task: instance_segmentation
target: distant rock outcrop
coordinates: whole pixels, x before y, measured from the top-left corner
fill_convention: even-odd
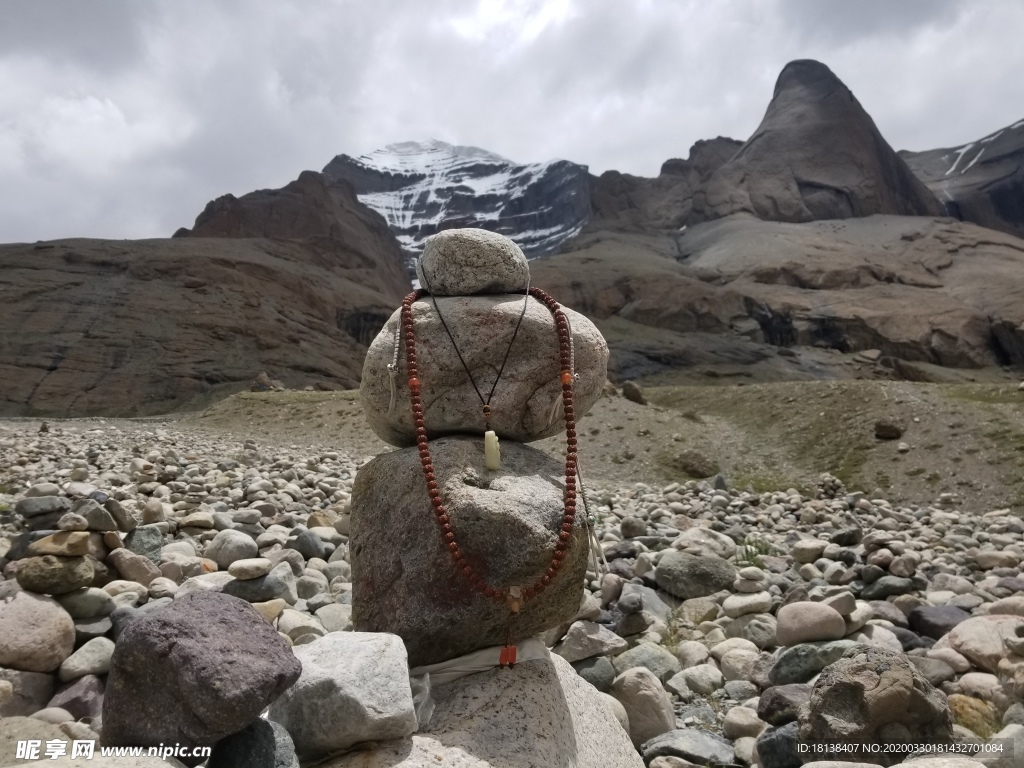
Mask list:
[[[329,179],[320,173],[304,170],[296,180],[282,188],[253,191],[238,198],[229,194],[211,201],[198,216],[192,230],[179,229],[174,236],[287,239],[307,241],[316,245],[315,250],[324,254],[337,253],[339,258],[358,257],[383,288],[405,294],[409,285],[398,246],[383,217],[359,202],[351,185],[342,180]]]
[[[860,217],[876,214],[919,215],[943,215],[943,208],[921,181],[915,177],[882,137],[871,118],[848,89],[825,65],[808,59],[789,63],[779,76],[772,101],[758,129],[729,161],[720,167],[694,195],[691,222],[709,221],[739,212],[750,213],[764,220],[793,222]]]
[[[1024,238],[1024,119],[981,139],[959,147],[916,152],[903,151],[899,153],[914,174],[924,182],[945,207],[949,215]]]
[[[590,188],[587,167],[562,160],[522,165],[476,147],[456,146],[435,140],[394,144],[358,158],[338,154],[322,171],[332,182],[340,180],[350,183],[363,203],[384,216],[408,257],[418,255],[426,238],[444,229],[474,227],[497,232],[513,239],[529,257],[557,252],[562,242],[578,233],[590,214]]]
[[[659,176],[654,179],[634,176],[616,171],[608,171],[592,180],[591,196],[593,213],[584,230],[612,229],[619,231],[639,231],[645,229],[678,229],[687,223],[692,212],[692,197],[702,182],[736,153],[742,145],[740,141],[723,137],[695,142],[687,159],[670,159],[663,164]]]

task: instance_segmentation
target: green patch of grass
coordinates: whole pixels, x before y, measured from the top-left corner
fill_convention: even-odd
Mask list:
[[[759,494],[786,490],[792,488],[798,491],[803,496],[813,496],[815,491],[806,484],[783,475],[766,470],[749,469],[751,470],[737,470],[732,479],[732,485],[737,488],[744,489],[749,489],[753,492]]]
[[[1018,392],[1016,384],[1008,384],[1004,385],[956,385],[948,387],[943,390],[947,397],[958,400],[990,404],[1012,404],[1024,407],[1024,393]]]
[[[358,399],[358,390],[330,391],[303,391],[288,390],[279,392],[270,391],[266,392],[242,392],[235,395],[240,401],[257,401],[275,405],[286,404],[298,404],[323,403],[341,401],[354,401]]]
[[[743,544],[738,547],[735,557],[738,566],[743,567],[750,566],[763,567],[763,556],[771,554],[771,545],[767,540],[760,536],[754,535],[750,535],[745,540]]]

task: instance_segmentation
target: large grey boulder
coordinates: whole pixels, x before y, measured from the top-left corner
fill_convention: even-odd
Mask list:
[[[558,333],[551,312],[536,300],[529,297],[524,318],[490,403],[492,410],[491,425],[499,437],[526,443],[565,432],[562,412]],[[426,427],[430,438],[461,432],[483,432],[484,426],[480,400],[435,309],[433,297],[414,303],[412,311]],[[486,398],[504,359],[524,305],[524,296],[505,295],[438,298],[439,308],[477,385]],[[394,403],[388,369],[394,355],[394,336],[400,325],[400,312],[396,310],[369,348],[364,363],[360,394],[369,426],[384,441],[399,447],[415,444],[403,342],[400,348]],[[574,339],[576,380],[573,403],[577,420],[586,414],[598,399],[607,378],[608,346],[598,329],[582,315],[565,308]]]
[[[188,746],[207,746],[245,727],[298,678],[301,668],[288,645],[256,610],[242,600],[216,592],[196,591],[127,624],[118,639],[104,696],[102,742],[108,746],[149,746],[178,743]]]
[[[407,449],[381,454],[359,470],[353,485],[351,508],[352,621],[356,631],[397,633],[405,642],[412,667],[438,662],[504,641],[509,614],[505,601],[494,601],[475,591],[455,566],[444,543],[428,496],[417,449]],[[531,586],[549,568],[563,514],[564,464],[534,448],[510,442],[503,446],[501,469],[492,472],[484,468],[482,439],[449,437],[431,442],[434,470],[461,552],[492,587]],[[511,625],[515,638],[525,638],[571,621],[579,609],[588,556],[586,532],[578,520],[562,568],[544,592],[526,603]]]
[[[404,738],[416,731],[417,722],[408,675],[407,655],[399,637],[383,633],[331,633],[321,638],[295,648],[295,654],[302,665],[302,673],[294,686],[271,706],[269,718],[282,725],[292,737],[297,754],[302,761],[318,759],[349,748],[358,743]]]
[[[814,685],[807,709],[801,712],[799,731],[801,743],[810,745],[843,743],[862,747],[844,755],[845,759],[887,765],[900,761],[906,755],[872,751],[868,746],[897,742],[925,745],[945,744],[952,741],[952,720],[946,697],[926,680],[902,653],[864,646],[848,649],[841,659],[825,668]]]
[[[536,768],[642,768],[644,763],[610,708],[595,689],[580,678],[563,658],[553,657],[518,663],[513,669],[501,668],[470,675],[431,690],[436,707],[429,724],[411,737],[380,744],[373,751],[355,752],[324,764],[322,768],[422,768],[426,766],[449,766],[453,768]]]
[[[52,598],[23,591],[0,600],[0,666],[30,672],[54,672],[74,650],[75,626],[71,616]]]
[[[477,294],[504,294],[525,291],[529,281],[529,267],[526,257],[518,245],[504,235],[477,228],[462,228],[443,231],[427,239],[421,258],[416,262],[416,273],[421,286],[438,296],[465,296]]]
[[[736,567],[724,559],[711,555],[700,556],[674,551],[670,551],[661,557],[655,570],[654,576],[658,586],[673,595],[685,599],[689,599],[708,596],[722,590],[731,588],[737,572]]]

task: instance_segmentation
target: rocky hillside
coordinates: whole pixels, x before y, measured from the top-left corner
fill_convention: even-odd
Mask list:
[[[932,191],[945,206],[949,215],[1024,238],[1024,119],[1008,127],[963,146],[919,152],[900,152],[901,156],[910,168]]]
[[[706,375],[754,375],[761,379],[853,377],[866,373],[844,367],[847,360],[839,353],[866,353],[883,367],[874,374],[937,381],[927,365],[967,368],[1001,365],[1024,366],[1024,241],[971,224],[936,218],[884,216],[799,224],[762,221],[742,213],[673,233],[593,232],[576,239],[562,256],[533,263],[533,282],[592,318],[607,338],[612,351],[611,368],[616,378],[643,377],[674,370],[702,370]]]
[[[577,234],[590,213],[589,178],[586,167],[562,160],[522,165],[476,147],[456,146],[436,140],[395,144],[357,158],[342,154],[334,158],[322,171],[328,179],[349,181],[359,195],[360,201],[385,217],[409,257],[419,254],[425,239],[440,230],[456,227],[479,227],[512,237],[530,257],[555,252],[565,240]]]
[[[93,414],[119,415],[157,413],[189,406],[248,386],[261,370],[289,386],[333,389],[357,386],[367,346],[410,286],[401,252],[384,219],[360,203],[349,184],[306,171],[283,189],[256,191],[237,198],[229,194],[209,203],[190,229],[179,229],[174,238],[137,241],[73,240],[0,246],[0,377],[5,384],[0,393],[0,414],[82,415]]]

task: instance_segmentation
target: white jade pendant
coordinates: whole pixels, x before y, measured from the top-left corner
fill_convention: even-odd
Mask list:
[[[488,430],[484,436],[485,440],[484,444],[485,450],[485,465],[488,470],[498,470],[500,466],[500,447],[498,438],[496,434],[493,430]]]

